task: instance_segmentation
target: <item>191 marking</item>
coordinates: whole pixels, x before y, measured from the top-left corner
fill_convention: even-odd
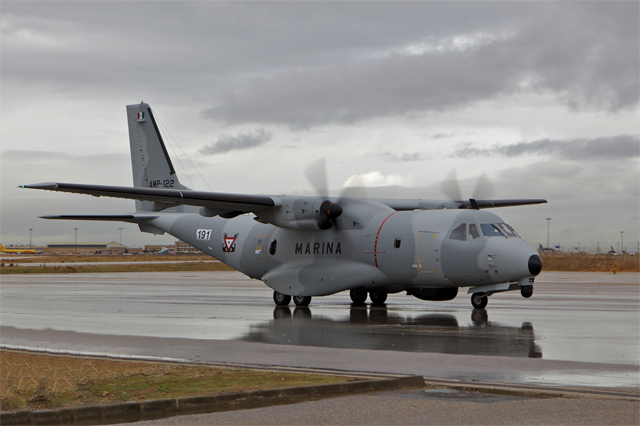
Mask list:
[[[211,229],[198,229],[196,233],[196,239],[199,240],[204,240],[209,241],[210,239],[211,233]]]

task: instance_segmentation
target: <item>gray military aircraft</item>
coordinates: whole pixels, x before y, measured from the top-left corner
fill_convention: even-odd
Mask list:
[[[470,199],[460,200],[391,199],[317,196],[274,196],[194,191],[180,183],[149,105],[142,103],[126,106],[128,120],[134,187],[126,187],[68,183],[43,183],[20,186],[24,188],[76,193],[137,200],[135,212],[121,215],[79,215],[41,216],[46,219],[105,221],[120,221],[138,224],[140,231],[157,234],[168,233],[192,245],[252,278],[261,280],[275,292],[273,298],[277,306],[288,306],[292,297],[296,306],[308,306],[313,296],[322,296],[348,290],[353,304],[364,304],[368,296],[374,305],[384,304],[388,294],[403,292],[426,301],[454,300],[460,287],[467,287],[474,308],[484,308],[490,294],[519,289],[524,297],[532,296],[534,279],[542,270],[542,261],[537,252],[497,215],[483,210],[487,208],[547,203],[542,199],[493,200]]]

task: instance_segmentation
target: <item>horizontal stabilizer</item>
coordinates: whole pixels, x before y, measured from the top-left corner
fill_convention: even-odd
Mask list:
[[[157,218],[157,215],[137,215],[129,214],[127,215],[55,215],[39,216],[43,219],[60,220],[73,220],[96,221],[116,221],[125,222],[138,223]]]

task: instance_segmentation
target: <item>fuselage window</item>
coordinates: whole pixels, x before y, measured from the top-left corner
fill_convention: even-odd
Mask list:
[[[505,223],[497,223],[497,225],[503,233],[510,237],[519,237],[519,236],[512,227]]]
[[[469,224],[469,240],[472,240],[480,237],[480,235],[476,224]]]
[[[455,228],[452,232],[449,239],[453,240],[466,241],[466,227],[467,227],[466,223],[464,223]]]
[[[272,257],[273,256],[276,254],[277,246],[277,240],[273,239],[269,244],[269,253]]]
[[[499,236],[506,236],[499,229],[495,224],[480,224],[482,232],[483,235],[488,237]]]
[[[401,240],[400,238],[396,238],[394,242],[394,247],[397,249],[399,249],[401,245]]]

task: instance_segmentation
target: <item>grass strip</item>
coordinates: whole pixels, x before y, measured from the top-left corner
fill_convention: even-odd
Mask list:
[[[132,361],[125,361],[86,357],[37,354],[19,351],[1,350],[0,355],[0,378],[1,410],[48,409],[91,404],[149,400],[204,395],[210,395],[246,391],[348,382],[355,379],[347,377],[260,370]]]
[[[176,271],[233,271],[236,270],[222,263],[196,262],[186,262],[182,263],[136,264],[107,264],[85,265],[75,265],[71,264],[67,265],[47,266],[5,266],[0,269],[0,274],[49,274],[72,273],[107,273],[130,272],[153,272]]]

